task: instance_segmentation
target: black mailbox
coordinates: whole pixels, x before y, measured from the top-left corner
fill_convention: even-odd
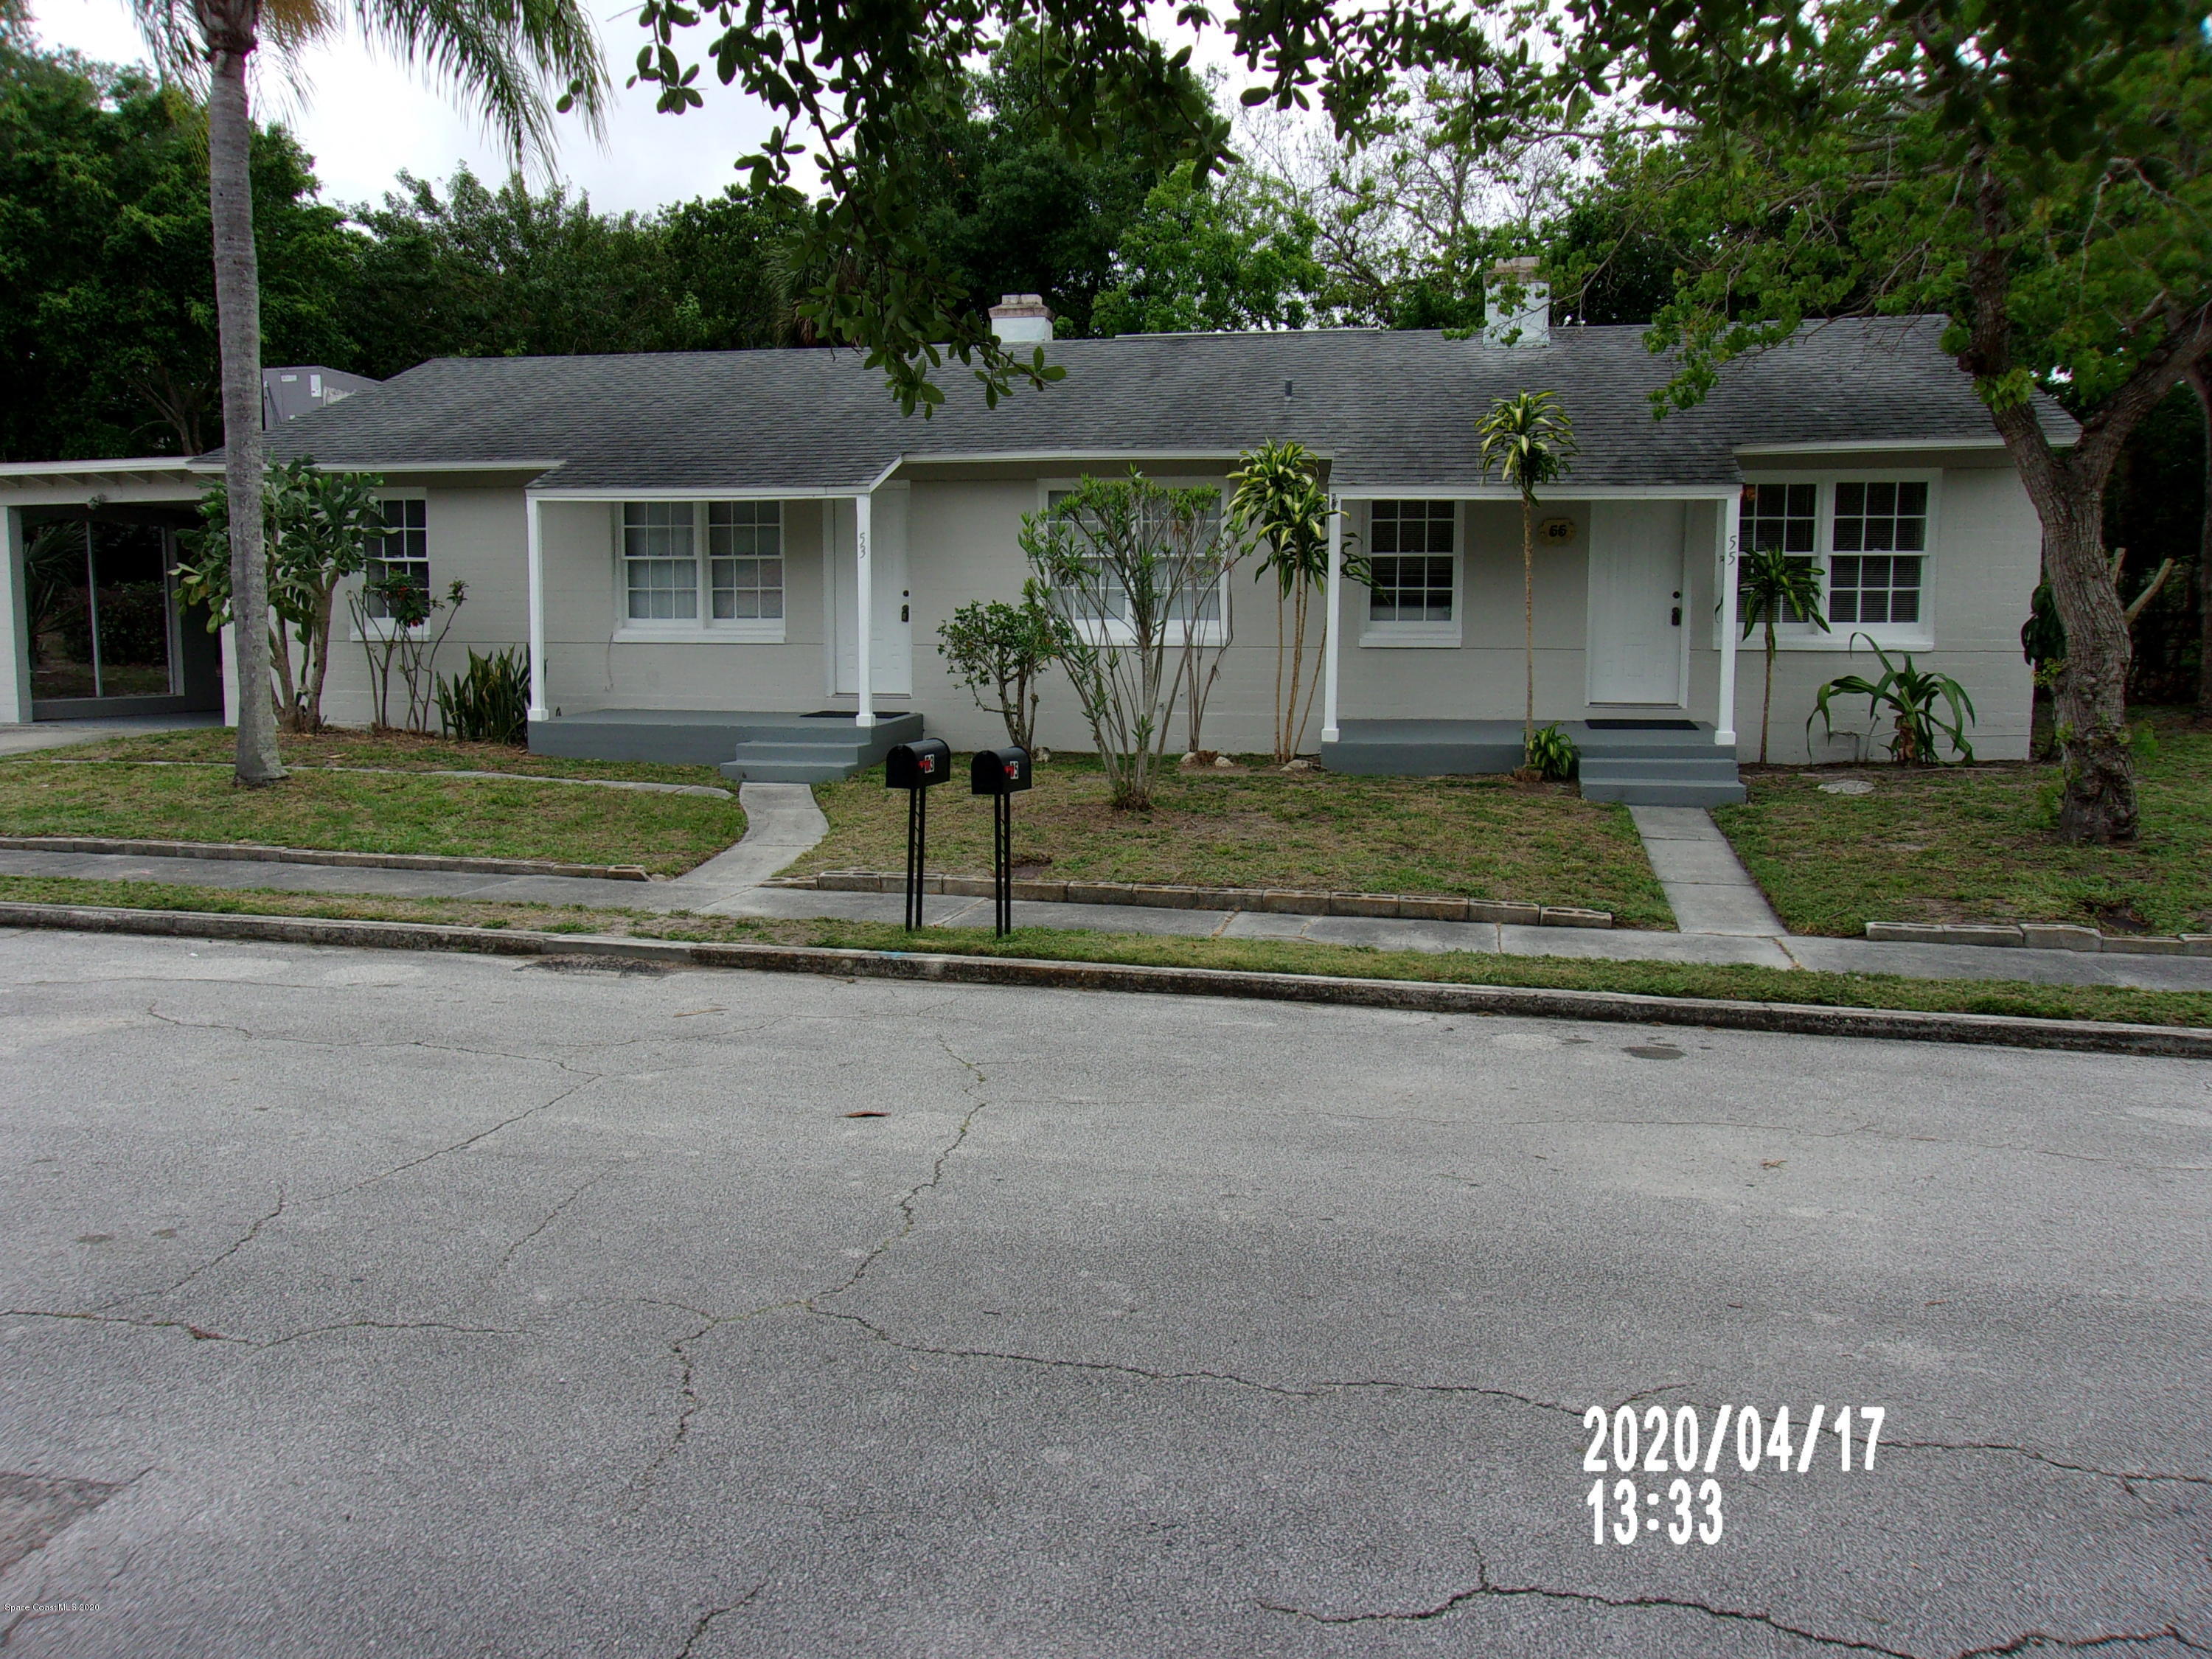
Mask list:
[[[1018,745],[1000,749],[977,750],[971,762],[971,793],[977,796],[1003,796],[1029,790],[1032,786],[1030,753]]]
[[[886,787],[895,789],[918,790],[942,783],[951,775],[951,752],[948,744],[941,739],[926,738],[892,746],[886,754]]]

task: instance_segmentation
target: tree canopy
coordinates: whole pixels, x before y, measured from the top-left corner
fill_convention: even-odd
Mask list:
[[[198,107],[135,70],[117,69],[0,38],[0,454],[16,459],[197,451],[220,442],[206,157]],[[283,360],[326,361],[349,353],[344,318],[352,251],[338,211],[317,203],[308,159],[283,130],[260,129],[252,138],[252,166],[263,267],[263,305],[271,351]]]

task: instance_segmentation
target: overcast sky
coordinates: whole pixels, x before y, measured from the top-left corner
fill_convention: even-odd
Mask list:
[[[254,91],[260,118],[283,120],[313,155],[325,201],[340,204],[380,201],[399,171],[442,181],[464,161],[481,176],[496,181],[507,169],[498,149],[445,97],[356,40],[312,51],[303,64],[305,88],[295,94],[277,77],[264,76]],[[632,3],[601,13],[601,35],[617,81],[605,144],[594,143],[573,118],[557,118],[561,143],[553,166],[601,210],[643,210],[717,192],[739,178],[732,163],[757,149],[771,124],[764,106],[715,81],[711,67],[702,70],[704,106],[676,117],[654,112],[652,88],[621,88],[643,36]],[[35,31],[46,42],[111,63],[143,62],[147,57],[125,0],[31,0]],[[1231,62],[1221,33],[1212,31],[1195,40],[1199,62],[1225,70]],[[1156,29],[1176,36],[1173,0],[1158,0],[1150,7]]]
[[[305,90],[296,96],[265,79],[256,91],[263,119],[274,115],[291,127],[314,159],[325,199],[337,204],[380,200],[400,170],[442,180],[462,161],[495,181],[507,172],[498,149],[445,98],[355,41],[313,52],[305,62]],[[770,124],[762,106],[714,81],[711,69],[703,72],[706,106],[676,117],[654,112],[650,88],[615,91],[605,144],[595,144],[574,118],[558,118],[561,144],[556,166],[601,210],[642,209],[716,192],[739,178],[731,164],[757,147]],[[124,0],[33,0],[35,31],[46,42],[108,62],[143,62],[146,56]],[[632,4],[603,16],[601,33],[619,82],[642,38]]]

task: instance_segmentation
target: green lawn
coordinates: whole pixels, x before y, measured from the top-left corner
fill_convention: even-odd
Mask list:
[[[1750,799],[1713,814],[1787,925],[1796,933],[1858,936],[1868,921],[2049,921],[2097,926],[2110,933],[2212,933],[2212,731],[2173,711],[2148,711],[2156,744],[2141,762],[2142,841],[2132,848],[2069,847],[2050,831],[2058,781],[2056,767],[2006,764],[1916,769],[1880,766],[1746,773]],[[1860,797],[1823,793],[1819,785],[1850,777],[1871,781],[1874,793]]]
[[[279,739],[284,762],[290,767],[358,767],[411,770],[444,769],[500,771],[520,775],[666,782],[735,788],[711,767],[567,759],[538,756],[505,744],[468,742],[400,732],[375,733],[341,727],[308,736],[284,735]],[[217,726],[112,738],[44,752],[50,757],[230,763],[234,755],[234,732]]]
[[[1109,805],[1103,773],[1090,757],[1060,756],[1036,769],[1036,787],[1014,800],[1014,853],[1020,873],[1039,878],[1437,895],[1610,909],[1624,927],[1671,927],[1672,916],[1625,808],[1582,801],[1566,785],[1521,786],[1501,778],[1376,778],[1285,773],[1259,764],[1228,771],[1168,772],[1148,813],[1117,813]],[[901,871],[904,866],[905,799],[884,789],[880,769],[815,791],[831,826],[828,836],[793,872],[841,868]],[[929,862],[932,871],[981,875],[989,871],[991,821],[988,803],[967,795],[965,756],[955,760],[955,781],[932,793]]]
[[[1000,941],[977,931],[933,928],[912,935],[892,925],[834,921],[774,921],[453,900],[395,899],[201,888],[153,883],[0,876],[0,901],[438,923],[495,928],[844,948],[939,951],[957,954],[1630,993],[1656,995],[2212,1027],[2212,993],[1915,979],[1753,968],[1450,953],[1437,955],[1284,941],[1215,940],[1024,928]]]
[[[88,752],[144,752],[147,758],[193,759],[223,750],[221,733],[189,732],[35,754],[0,762],[0,834],[257,843],[303,848],[637,865],[656,873],[678,873],[720,851],[743,836],[745,818],[736,799],[419,775],[434,765],[554,776],[654,774],[654,781],[720,782],[709,768],[599,768],[595,763],[545,763],[500,746],[331,737],[284,741],[286,762],[301,769],[281,785],[240,790],[222,766],[148,765],[112,759],[78,765]],[[319,766],[387,766],[398,767],[399,775],[313,769]]]

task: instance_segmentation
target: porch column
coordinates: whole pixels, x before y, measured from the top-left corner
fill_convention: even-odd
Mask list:
[[[527,564],[530,698],[527,719],[534,722],[549,719],[545,681],[545,620],[543,564],[542,501],[535,496],[526,496]]]
[[[871,729],[876,722],[872,697],[872,495],[864,493],[854,497],[856,522],[856,726]]]
[[[1715,741],[1717,746],[1732,746],[1737,739],[1735,727],[1738,631],[1738,569],[1741,516],[1741,491],[1730,495],[1719,515],[1718,579],[1722,588],[1719,595],[1720,655]]]
[[[25,541],[20,510],[9,508],[0,511],[0,724],[27,723],[33,719],[27,585],[25,566]]]
[[[1342,505],[1340,499],[1332,496],[1328,522],[1328,562],[1325,593],[1322,744],[1340,741],[1339,700],[1341,613]]]

